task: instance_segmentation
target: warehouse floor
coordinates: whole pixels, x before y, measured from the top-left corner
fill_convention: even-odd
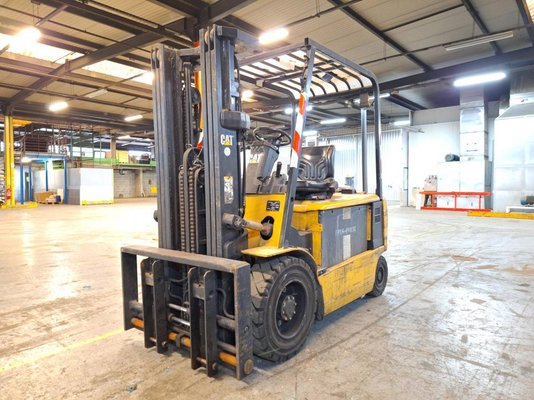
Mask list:
[[[390,281],[383,297],[360,300],[316,323],[305,349],[293,359],[279,366],[257,360],[255,373],[243,381],[237,381],[228,372],[213,379],[190,369],[188,359],[178,352],[170,352],[166,357],[144,348],[140,331],[123,332],[119,255],[121,244],[156,244],[156,226],[151,217],[156,202],[152,199],[120,201],[116,205],[82,207],[52,205],[29,210],[0,211],[0,379],[3,398],[10,399],[123,399],[252,399],[428,399],[432,398],[485,399],[509,399],[532,398],[534,384],[534,221],[474,218],[452,213],[428,212],[397,208],[390,208],[390,247],[386,254],[390,269]]]

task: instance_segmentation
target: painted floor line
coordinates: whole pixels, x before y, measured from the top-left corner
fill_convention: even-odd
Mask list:
[[[0,373],[8,371],[21,366],[31,364],[46,358],[75,349],[100,341],[101,341],[125,331],[122,329],[117,329],[98,336],[94,337],[71,344],[55,350],[36,355],[36,356],[14,361],[5,365],[0,366]]]

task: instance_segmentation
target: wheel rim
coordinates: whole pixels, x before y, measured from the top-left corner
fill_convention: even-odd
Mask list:
[[[382,266],[379,266],[377,272],[376,280],[378,285],[382,284],[384,277],[384,270]]]
[[[283,338],[288,339],[297,335],[301,328],[307,305],[306,301],[307,299],[305,287],[298,281],[292,281],[287,283],[281,291],[276,304],[275,325],[277,333]]]

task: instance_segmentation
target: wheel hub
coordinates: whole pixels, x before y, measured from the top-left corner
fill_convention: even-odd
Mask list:
[[[297,302],[296,301],[294,296],[292,295],[287,295],[284,299],[281,305],[281,316],[284,321],[289,321],[293,318],[296,313]]]

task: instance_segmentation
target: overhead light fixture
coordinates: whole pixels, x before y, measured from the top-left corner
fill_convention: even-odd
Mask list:
[[[10,47],[15,48],[28,48],[35,44],[40,39],[41,35],[41,31],[37,28],[33,26],[31,26],[23,29],[11,38]]]
[[[287,37],[289,33],[287,29],[285,28],[278,28],[264,33],[259,36],[259,43],[263,45],[272,43],[278,41],[282,40]]]
[[[51,103],[48,107],[49,111],[54,112],[58,112],[68,108],[69,104],[65,101],[56,101],[58,102]]]
[[[390,93],[383,93],[379,95],[379,98],[386,98],[390,97]],[[360,103],[360,99],[358,98],[354,100],[354,103],[358,104]],[[369,101],[373,101],[374,100],[374,96],[370,96],[369,99]]]
[[[126,116],[123,121],[130,122],[142,119],[144,117],[140,114],[136,114],[138,115],[134,115]]]
[[[502,80],[502,79],[506,78],[506,74],[503,72],[495,72],[491,73],[469,76],[461,78],[455,80],[453,84],[456,87],[461,87],[475,85]]]
[[[25,156],[21,158],[21,163],[26,164],[31,163],[32,159],[26,156]]]
[[[346,118],[345,118],[339,117],[341,118],[334,118],[320,121],[321,126],[322,125],[325,125],[338,124],[346,122]]]
[[[108,90],[104,88],[85,94],[84,97],[89,98],[94,98],[105,94],[108,93]]]
[[[317,135],[318,131],[316,130],[305,130],[307,131],[303,131],[303,136],[307,137],[308,136],[313,136]]]
[[[397,120],[393,122],[394,127],[395,126],[406,126],[410,125],[410,120]]]
[[[148,84],[152,84],[154,79],[154,73],[151,71],[147,71],[137,79],[140,82]]]
[[[289,115],[293,112],[297,112],[298,110],[299,109],[295,108],[288,107],[284,109],[284,113],[287,115]],[[308,112],[313,110],[313,104],[312,106],[311,104],[306,106],[306,111],[308,111]]]
[[[243,101],[247,101],[251,100],[254,94],[255,93],[251,90],[248,89],[244,90],[243,90],[241,94],[241,98]]]
[[[490,42],[507,39],[514,37],[514,32],[512,31],[499,32],[501,33],[485,35],[477,37],[471,39],[463,40],[444,45],[445,51],[452,51],[461,49],[482,44],[490,43]]]
[[[116,139],[121,140],[126,140],[131,139],[131,136],[129,135],[124,135],[120,136]]]

